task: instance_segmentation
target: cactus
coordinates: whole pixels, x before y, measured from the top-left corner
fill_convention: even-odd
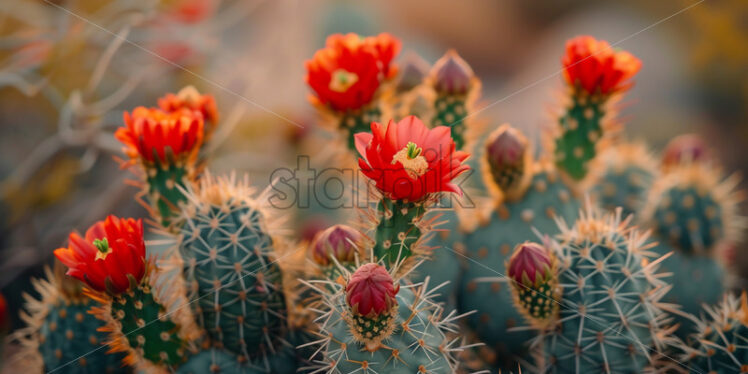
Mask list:
[[[468,126],[466,119],[478,98],[480,91],[480,83],[469,66],[454,50],[450,50],[434,64],[427,84],[432,85],[433,95],[433,114],[431,120],[432,127],[439,126],[447,126],[451,128],[454,141],[457,149],[464,150],[468,137]]]
[[[45,269],[46,278],[33,281],[35,291],[42,296],[38,300],[27,294],[25,296],[27,313],[22,313],[21,317],[28,326],[14,334],[24,347],[24,354],[30,362],[35,362],[39,372],[71,373],[130,373],[131,369],[122,365],[125,355],[121,353],[110,354],[101,346],[107,341],[107,335],[97,330],[105,325],[88,312],[94,303],[82,293],[82,286],[79,281],[65,277],[61,272],[59,266],[55,266],[55,272]]]
[[[279,255],[282,244],[281,238],[274,236],[276,226],[272,216],[263,206],[264,196],[252,200],[253,191],[249,186],[247,179],[237,182],[236,178],[215,178],[207,175],[201,180],[199,188],[187,192],[189,202],[183,209],[183,225],[177,238],[178,250],[184,264],[184,275],[191,290],[192,305],[200,323],[207,331],[214,345],[237,355],[243,360],[255,361],[266,355],[274,353],[282,342],[287,312],[283,290],[282,277],[279,266],[275,261]]]
[[[90,295],[102,305],[92,308],[92,313],[107,324],[101,330],[109,333],[108,343],[112,352],[125,352],[128,356],[122,361],[140,370],[151,370],[155,368],[173,370],[185,362],[189,353],[194,350],[193,342],[199,338],[200,332],[194,325],[193,317],[184,306],[186,300],[179,300],[183,293],[179,291],[175,283],[159,280],[160,271],[154,266],[149,264],[146,271],[146,276],[138,283],[133,282],[133,286],[126,292],[115,295]]]
[[[262,362],[255,363],[241,362],[236,359],[236,355],[221,349],[214,348],[202,350],[194,355],[190,356],[188,360],[176,370],[176,374],[183,374],[223,373],[238,374],[257,374],[280,373],[293,373],[296,369],[296,365],[292,347],[284,347],[275,354],[267,356]]]
[[[535,230],[551,235],[558,232],[554,217],[558,216],[571,221],[577,216],[579,204],[573,195],[573,191],[565,185],[552,166],[532,159],[527,142],[518,131],[508,126],[503,126],[496,130],[488,139],[484,156],[481,161],[483,165],[482,174],[494,197],[493,208],[486,217],[480,219],[477,227],[466,235],[464,244],[468,262],[460,284],[459,311],[478,311],[467,318],[468,325],[474,330],[480,340],[493,350],[490,361],[494,366],[508,370],[516,369],[518,358],[527,358],[527,343],[534,335],[529,331],[509,331],[521,323],[521,316],[515,309],[495,307],[511,303],[512,296],[506,282],[504,265],[515,245],[537,237]],[[515,140],[507,142],[503,136],[510,136]],[[497,143],[503,147],[491,147]],[[511,146],[511,152],[503,148]]]
[[[328,281],[308,284],[322,295],[326,305],[317,319],[320,329],[318,345],[323,357],[316,372],[347,373],[454,373],[457,369],[457,363],[452,354],[462,349],[456,346],[456,341],[447,339],[446,334],[455,328],[453,313],[443,319],[441,307],[431,301],[432,290],[427,289],[427,284],[413,285],[404,280],[394,280],[383,266],[372,263],[367,263],[358,268],[352,275],[346,275],[347,283],[345,288]],[[337,287],[331,292],[329,287]]]
[[[718,305],[710,306],[705,304],[704,309],[707,315],[700,318],[693,317],[695,329],[691,332],[687,344],[682,342],[678,345],[682,353],[679,359],[688,365],[689,372],[694,373],[726,374],[731,373],[748,373],[748,348],[745,343],[748,339],[748,298],[744,290],[739,299],[731,294],[725,294],[722,301]]]
[[[603,144],[600,142],[618,127],[611,119],[614,111],[611,104],[616,102],[617,98],[631,86],[630,79],[640,70],[641,64],[637,58],[625,51],[615,51],[606,41],[600,41],[588,36],[581,36],[567,41],[566,52],[562,59],[564,76],[567,86],[567,102],[564,107],[564,112],[560,114],[554,135],[554,159],[559,169],[575,180],[582,180],[589,171],[589,164],[596,157]]]
[[[733,190],[739,181],[736,176],[722,180],[720,171],[706,164],[692,163],[670,169],[667,174],[656,182],[649,197],[644,219],[653,229],[659,242],[654,251],[660,254],[674,253],[662,263],[662,270],[672,272],[673,276],[670,280],[673,287],[666,299],[670,302],[679,304],[684,312],[695,315],[699,313],[702,303],[713,304],[719,301],[725,282],[725,271],[717,256],[717,247],[726,242],[734,242],[738,237],[739,230],[744,224],[744,220],[736,215],[736,207],[742,196]],[[682,325],[677,334],[683,338],[692,328],[691,319],[676,315],[676,321]]]
[[[179,213],[179,206],[186,200],[181,190],[198,178],[197,162],[204,135],[204,120],[200,111],[186,109],[169,112],[154,108],[137,107],[130,113],[125,112],[124,117],[125,126],[118,129],[114,136],[124,144],[125,153],[130,157],[130,161],[124,165],[139,165],[134,171],[144,179],[141,194],[148,196],[150,204],[143,204],[160,224],[168,229],[174,224],[173,220]]]
[[[656,162],[642,143],[620,143],[604,151],[596,161],[593,171],[592,179],[595,183],[588,189],[592,199],[601,207],[612,212],[618,207],[622,207],[624,217],[634,213],[634,219],[639,219],[654,181],[659,177]]]
[[[322,115],[327,117],[326,123],[344,137],[348,150],[355,152],[355,133],[368,131],[370,123],[379,120],[383,109],[379,99],[389,80],[393,78],[397,70],[392,61],[401,49],[399,40],[386,33],[377,36],[363,37],[352,33],[344,35],[335,34],[328,37],[325,48],[318,50],[312,58],[306,62],[307,75],[306,81],[315,94],[309,98]]]
[[[659,301],[669,288],[656,271],[661,259],[653,259],[654,253],[648,251],[648,233],[640,233],[628,226],[629,220],[621,220],[621,211],[603,214],[588,206],[571,228],[559,219],[560,235],[550,244],[558,261],[557,281],[560,298],[548,300],[560,304],[558,317],[550,319],[532,344],[542,350],[542,359],[539,363],[541,372],[563,373],[612,372],[638,373],[651,369],[655,358],[667,346],[673,342],[668,330],[663,328],[669,321],[668,316],[662,309],[668,306]]]

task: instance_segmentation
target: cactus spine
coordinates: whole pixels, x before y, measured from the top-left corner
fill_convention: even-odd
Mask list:
[[[184,263],[184,275],[190,287],[192,303],[200,323],[207,331],[214,346],[225,349],[239,356],[240,360],[255,362],[267,355],[274,353],[284,343],[282,338],[287,314],[280,268],[275,261],[280,254],[281,239],[273,236],[276,224],[261,204],[262,196],[257,200],[252,200],[253,191],[249,186],[247,178],[237,183],[236,178],[216,178],[206,175],[197,190],[188,192],[189,203],[184,207],[183,216],[184,223],[178,236],[178,251]]]
[[[672,339],[663,327],[669,320],[660,300],[669,288],[656,271],[661,260],[648,260],[654,254],[648,251],[648,233],[640,234],[628,225],[628,220],[621,220],[621,212],[603,214],[588,206],[571,229],[560,219],[558,240],[551,243],[559,264],[557,275],[561,298],[553,301],[561,304],[558,317],[552,320],[533,343],[543,351],[543,359],[540,363],[541,372],[581,373],[592,372],[641,372],[652,367],[655,357]]]
[[[725,294],[722,301],[718,305],[710,306],[705,304],[704,309],[706,316],[696,320],[694,329],[689,336],[688,343],[679,345],[682,351],[681,360],[688,363],[689,372],[694,373],[726,374],[731,373],[748,373],[748,347],[746,343],[748,339],[748,298],[744,290],[739,298],[731,294]]]

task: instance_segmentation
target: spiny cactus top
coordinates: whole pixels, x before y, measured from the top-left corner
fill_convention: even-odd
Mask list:
[[[558,280],[560,298],[550,298],[545,301],[560,304],[559,315],[544,329],[535,344],[543,343],[544,363],[543,372],[583,373],[602,372],[621,372],[638,373],[651,366],[653,359],[672,339],[664,327],[669,322],[660,300],[669,288],[661,278],[665,275],[655,273],[660,261],[650,259],[654,254],[648,251],[648,233],[640,234],[628,225],[628,220],[621,220],[620,212],[603,214],[589,207],[570,229],[563,221],[558,222],[562,231],[552,245],[558,259],[559,269],[554,275]]]
[[[213,96],[199,93],[193,86],[187,86],[182,89],[176,94],[168,93],[163,97],[158,99],[158,105],[163,111],[171,113],[179,112],[185,109],[201,112],[205,124],[205,138],[208,139],[218,123],[219,116],[216,104]]]
[[[536,243],[526,242],[516,247],[506,266],[515,305],[519,307],[527,319],[537,327],[541,328],[547,326],[557,315],[560,306],[556,301],[559,295],[556,273],[556,257],[546,247]]]
[[[566,42],[566,51],[562,59],[564,78],[569,85],[590,95],[608,95],[624,91],[631,86],[630,79],[641,69],[641,61],[626,51],[617,51],[604,40],[597,40],[590,36],[579,36]]]
[[[105,324],[89,313],[94,302],[83,294],[83,283],[64,274],[63,266],[56,261],[54,271],[45,268],[45,277],[41,279],[32,279],[34,290],[40,295],[39,299],[25,293],[26,312],[21,312],[20,317],[28,326],[15,332],[14,337],[20,342],[22,349],[18,356],[25,359],[30,372],[51,372],[63,374],[77,374],[100,373],[123,374],[132,372],[132,368],[123,367],[122,361],[126,355],[119,353],[110,353],[100,347],[108,340],[107,333],[98,330]]]
[[[475,79],[475,75],[470,67],[454,50],[450,50],[440,59],[436,62],[433,68],[433,80],[434,88],[439,92],[450,94],[466,94],[471,87],[471,85]]]
[[[690,336],[687,344],[681,341],[678,345],[682,353],[679,359],[687,363],[689,371],[693,373],[727,374],[732,373],[748,373],[748,347],[746,343],[748,339],[748,297],[745,290],[739,298],[732,294],[725,294],[722,302],[717,305],[704,305],[705,316],[697,320],[695,329]]]
[[[652,186],[659,175],[657,163],[643,143],[620,143],[603,151],[595,161],[591,174],[590,182],[594,182],[588,190],[593,200],[603,208],[611,212],[622,206],[624,217],[633,214],[636,220],[642,219],[642,213]]]
[[[562,58],[563,75],[568,87],[568,92],[564,106],[564,112],[559,116],[558,125],[553,129],[554,153],[556,164],[565,174],[578,181],[584,179],[589,170],[589,162],[596,157],[599,147],[616,127],[616,123],[610,121],[611,113],[608,103],[612,97],[625,92],[632,84],[630,80],[640,70],[641,62],[626,51],[615,51],[606,41],[599,41],[589,36],[581,36],[567,41],[565,54]]]
[[[320,316],[316,319],[320,328],[320,340],[315,343],[321,346],[319,351],[323,356],[316,371],[333,374],[364,373],[390,373],[395,374],[418,373],[450,374],[456,372],[457,364],[452,354],[463,349],[455,345],[457,339],[451,341],[444,335],[449,331],[454,331],[454,313],[442,318],[442,308],[430,300],[434,291],[427,289],[427,285],[420,286],[404,283],[393,278],[383,266],[368,262],[348,276],[346,288],[314,287],[316,291],[322,294],[325,305],[319,310]],[[332,286],[336,285],[329,281],[322,281]]]
[[[735,189],[739,182],[739,177],[734,175],[724,180],[718,168],[704,164],[694,163],[683,165],[671,170],[654,184],[648,200],[647,207],[643,214],[645,221],[649,222],[663,241],[672,244],[686,253],[711,253],[715,246],[725,241],[732,242],[739,238],[740,229],[745,226],[745,219],[736,214],[737,204],[744,198]]]
[[[399,53],[400,47],[399,40],[386,33],[371,37],[363,37],[353,33],[344,35],[340,34],[329,35],[325,48],[318,50],[311,60],[306,61],[307,76],[306,81],[315,93],[314,101],[328,106],[336,111],[344,112],[358,109],[371,102],[383,79],[390,79],[397,71],[391,63],[394,57]]]
[[[69,247],[55,250],[55,256],[64,264],[69,267],[67,274],[84,282],[91,288],[97,291],[105,291],[111,294],[121,294],[140,282],[145,274],[145,247],[143,236],[142,220],[123,219],[110,215],[104,220],[96,223],[88,229],[84,238],[74,231],[69,235]]]
[[[188,202],[183,208],[183,224],[177,236],[177,251],[183,262],[183,274],[190,288],[191,306],[199,318],[199,322],[207,331],[214,346],[221,347],[235,354],[241,361],[255,361],[275,352],[283,338],[287,313],[281,270],[277,262],[282,255],[283,242],[278,233],[279,215],[275,215],[266,209],[267,195],[256,197],[247,177],[239,181],[233,176],[218,179],[206,173],[199,186],[187,192]]]

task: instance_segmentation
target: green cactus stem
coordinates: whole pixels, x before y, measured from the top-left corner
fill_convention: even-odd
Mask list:
[[[394,201],[384,197],[379,203],[377,210],[379,221],[376,230],[375,238],[376,242],[373,251],[375,258],[383,261],[390,266],[399,264],[411,257],[416,251],[417,242],[421,239],[422,233],[419,223],[426,210],[424,203],[406,202],[399,200]]]
[[[575,180],[581,180],[586,176],[589,170],[589,164],[597,154],[597,144],[604,134],[603,120],[606,109],[603,97],[595,95],[591,96],[579,92],[572,96],[572,103],[558,120],[561,133],[555,140],[555,158],[557,166]]]
[[[370,132],[371,130],[370,126],[372,122],[379,122],[382,113],[378,106],[372,106],[343,114],[340,120],[340,128],[346,136],[346,143],[349,150],[355,154],[357,154],[354,135],[360,132]]]

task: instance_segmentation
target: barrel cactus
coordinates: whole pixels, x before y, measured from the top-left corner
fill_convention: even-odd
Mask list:
[[[280,267],[276,261],[283,248],[282,238],[276,236],[277,222],[261,203],[267,200],[262,196],[253,200],[254,192],[246,179],[237,181],[236,177],[218,178],[208,175],[201,180],[199,187],[187,193],[189,203],[183,209],[183,224],[177,237],[177,248],[184,265],[183,273],[189,287],[191,303],[199,322],[207,331],[214,346],[225,349],[237,355],[239,360],[255,362],[276,351],[282,344],[287,312]]]
[[[512,296],[508,287],[504,265],[516,244],[537,238],[536,230],[551,235],[558,232],[554,218],[558,216],[571,221],[577,216],[579,204],[571,188],[566,185],[552,165],[532,159],[528,142],[520,132],[506,125],[496,130],[487,140],[482,171],[486,185],[490,187],[494,197],[494,207],[485,218],[481,218],[476,228],[465,236],[464,249],[468,258],[460,286],[459,310],[465,312],[473,310],[478,312],[467,318],[468,325],[474,330],[480,340],[493,350],[490,361],[496,366],[508,370],[516,369],[518,356],[526,356],[529,340],[535,335],[529,331],[509,331],[522,323],[521,314],[514,309],[495,306],[512,303]]]
[[[746,343],[748,339],[748,298],[744,290],[739,298],[732,294],[725,294],[719,304],[711,306],[707,305],[704,306],[705,315],[700,318],[692,317],[695,321],[694,328],[690,333],[686,343],[681,342],[680,347],[683,354],[678,358],[687,364],[690,373],[712,373],[717,374],[740,373],[748,373],[748,347]]]
[[[698,163],[688,163],[670,169],[667,174],[656,182],[650,195],[644,215],[644,219],[653,229],[660,244],[653,250],[662,255],[672,252],[671,256],[662,263],[663,270],[672,272],[673,276],[670,280],[673,287],[667,297],[668,301],[681,305],[684,312],[696,315],[700,312],[702,303],[713,304],[718,302],[724,288],[725,280],[725,271],[717,256],[718,247],[727,242],[734,242],[739,236],[740,227],[744,224],[743,219],[736,214],[736,208],[742,196],[734,191],[739,179],[735,176],[724,179],[718,169],[708,164]],[[693,325],[690,319],[676,316],[677,321],[682,325],[677,334],[684,338]]]
[[[663,275],[656,272],[660,261],[649,251],[648,234],[643,234],[628,226],[629,220],[622,220],[620,209],[615,213],[602,213],[588,206],[586,210],[572,226],[568,227],[563,220],[559,220],[560,233],[556,240],[537,245],[547,247],[558,260],[558,270],[551,276],[557,278],[549,284],[559,289],[548,294],[559,297],[533,300],[534,305],[558,304],[558,313],[526,314],[533,326],[543,326],[532,345],[542,352],[538,364],[540,372],[559,373],[615,372],[637,373],[652,369],[659,352],[674,341],[665,327],[670,321],[663,308],[669,307],[660,301],[669,287],[662,279]],[[513,286],[524,290],[524,283],[514,282]],[[527,305],[522,303],[518,308],[526,311]]]
[[[642,143],[621,143],[605,150],[595,162],[599,163],[593,167],[593,184],[589,189],[590,196],[598,205],[609,211],[613,211],[618,207],[622,207],[624,216],[634,214],[634,219],[640,219],[652,185],[659,175],[656,161]]]
[[[326,305],[321,310],[317,320],[320,329],[318,347],[323,356],[316,371],[331,373],[427,373],[455,373],[458,364],[452,354],[461,349],[455,340],[447,339],[447,333],[455,330],[454,313],[442,317],[442,308],[431,300],[431,292],[426,284],[411,284],[404,280],[395,280],[384,266],[367,262],[351,274],[346,274],[345,286],[328,281],[308,283],[318,292],[322,294]]]
[[[46,268],[46,278],[33,281],[35,290],[42,296],[38,300],[29,295],[25,295],[27,303],[27,313],[21,313],[22,319],[27,323],[27,327],[15,333],[15,337],[21,342],[24,348],[23,354],[30,364],[38,368],[38,372],[75,373],[130,373],[132,369],[121,365],[125,355],[121,353],[110,354],[102,346],[107,340],[107,334],[98,330],[105,324],[89,313],[90,308],[96,304],[82,293],[82,284],[78,281],[63,275],[61,267],[57,263],[54,272]]]

